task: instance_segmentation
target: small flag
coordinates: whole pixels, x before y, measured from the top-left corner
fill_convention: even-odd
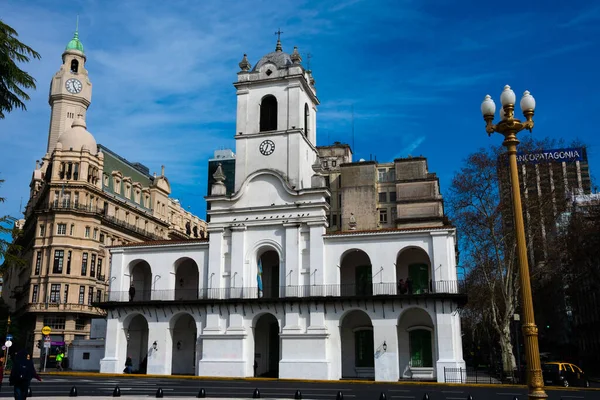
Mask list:
[[[258,293],[258,297],[262,297],[263,293],[262,271],[262,263],[260,259],[259,259],[257,267],[257,277]]]

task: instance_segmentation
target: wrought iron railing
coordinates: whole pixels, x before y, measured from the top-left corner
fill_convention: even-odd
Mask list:
[[[92,213],[108,223],[111,223],[127,229],[149,238],[154,239],[164,239],[162,237],[142,228],[107,214],[106,210],[103,208],[86,205],[74,202],[66,201],[58,202],[56,201],[49,204],[49,208],[55,210],[59,210],[74,211]]]
[[[406,289],[395,283],[374,283],[370,285],[344,284],[314,285],[290,285],[277,288],[270,288],[266,287],[261,291],[256,287],[207,288],[197,289],[145,290],[125,291],[110,291],[105,294],[105,301],[109,302],[148,301],[168,301],[214,299],[262,299],[309,297],[358,297],[381,296],[422,296],[434,294],[464,294],[464,285],[462,281],[437,281],[430,283],[429,287]]]

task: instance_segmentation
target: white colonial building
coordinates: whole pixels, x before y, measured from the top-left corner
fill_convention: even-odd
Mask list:
[[[315,379],[370,378],[383,382],[404,379],[444,379],[444,367],[464,367],[458,309],[467,300],[458,287],[455,254],[455,229],[447,224],[363,231],[351,223],[349,230],[326,234],[330,193],[321,174],[316,146],[316,114],[318,102],[311,72],[304,69],[298,52],[284,53],[278,40],[276,51],[266,55],[252,68],[244,55],[236,85],[238,98],[236,137],[235,193],[226,195],[223,175],[218,168],[210,197],[209,239],[136,243],[112,248],[110,293],[102,305],[108,312],[105,356],[101,362],[101,372],[122,373],[128,355],[133,361],[133,369],[152,374],[187,374],[230,377],[266,376]]]

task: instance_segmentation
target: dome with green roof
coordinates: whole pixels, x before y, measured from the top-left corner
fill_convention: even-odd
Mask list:
[[[73,39],[67,44],[65,51],[70,50],[77,50],[83,53],[84,53],[84,49],[83,45],[79,39],[78,35],[78,31],[75,31]]]

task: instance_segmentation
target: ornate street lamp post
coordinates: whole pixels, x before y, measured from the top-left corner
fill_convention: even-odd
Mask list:
[[[534,125],[533,118],[535,106],[535,100],[527,90],[519,103],[526,121],[522,122],[514,117],[514,109],[516,98],[514,91],[507,84],[501,95],[502,108],[500,112],[501,119],[497,124],[493,124],[496,105],[488,94],[481,105],[481,109],[486,125],[488,136],[495,132],[502,134],[504,138],[503,144],[507,149],[509,157],[511,185],[513,202],[513,209],[519,266],[519,271],[521,290],[523,320],[522,329],[525,340],[525,349],[527,365],[527,376],[529,392],[529,399],[540,399],[547,398],[544,388],[538,344],[538,330],[535,323],[528,262],[518,172],[516,155],[519,142],[516,136],[518,132],[526,129],[531,132]]]

